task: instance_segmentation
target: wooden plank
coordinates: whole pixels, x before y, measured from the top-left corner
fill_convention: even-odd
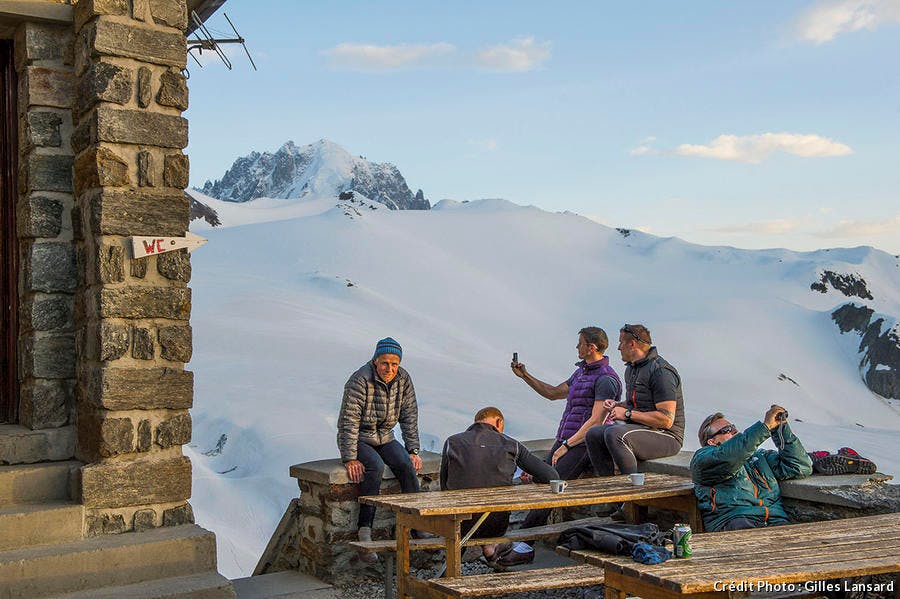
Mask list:
[[[607,523],[606,518],[586,518],[525,529],[516,529],[508,531],[504,536],[478,539],[474,538],[465,543],[464,546],[469,546],[504,543],[510,541],[518,541],[551,538],[572,527],[594,525]],[[354,541],[347,544],[361,550],[379,553],[384,552],[393,552],[396,548],[396,541],[392,539],[374,541]],[[445,540],[441,537],[431,539],[411,539],[409,545],[411,550],[436,550],[445,548]]]
[[[505,511],[587,505],[612,502],[627,502],[635,500],[693,495],[693,484],[688,478],[654,473],[647,473],[644,486],[631,486],[627,476],[600,477],[569,481],[569,485],[565,493],[555,494],[551,492],[549,486],[536,484],[408,494],[402,494],[359,497],[360,502],[395,511],[421,515],[468,514],[490,511]]]
[[[408,593],[409,573],[410,564],[409,555],[409,537],[410,529],[406,524],[403,515],[398,515],[395,532],[397,537],[396,544],[396,561],[397,595],[398,599],[406,599],[407,596],[412,596]]]
[[[449,597],[471,597],[552,589],[590,586],[604,583],[603,569],[591,566],[577,565],[551,568],[450,578],[433,579],[429,581],[432,586]]]

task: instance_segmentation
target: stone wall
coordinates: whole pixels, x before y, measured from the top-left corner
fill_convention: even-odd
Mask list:
[[[70,26],[26,22],[18,27],[14,37],[16,68],[19,80],[18,100],[19,124],[19,195],[17,203],[18,238],[20,251],[19,338],[20,423],[32,429],[56,428],[69,424],[73,418],[76,357],[73,309],[77,280],[72,219],[74,204],[72,175],[73,153],[71,145],[74,74],[73,35]]]
[[[187,82],[181,71],[186,61],[185,28],[187,21],[185,0],[80,0],[74,10],[75,41],[71,148],[74,152],[75,209],[72,218],[79,279],[75,304],[77,328],[77,457],[84,462],[80,484],[86,513],[85,534],[89,536],[191,522],[191,462],[182,454],[181,445],[190,441],[193,375],[183,367],[191,357],[192,340],[189,322],[191,304],[189,255],[182,251],[138,259],[132,258],[128,237],[134,235],[182,236],[189,227],[189,203],[183,192],[188,182],[188,159],[182,152],[188,140],[187,121],[180,115],[188,106]]]

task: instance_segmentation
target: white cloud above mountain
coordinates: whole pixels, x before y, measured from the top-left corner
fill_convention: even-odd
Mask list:
[[[681,144],[673,152],[678,155],[755,163],[761,162],[777,152],[781,152],[802,157],[834,157],[852,154],[853,150],[845,144],[814,134],[784,133],[768,133],[740,136],[729,134],[720,135],[706,144]]]
[[[722,233],[739,233],[762,234],[780,234],[793,232],[798,230],[802,225],[802,221],[791,219],[772,219],[764,221],[758,221],[709,229],[711,232]]]
[[[900,0],[834,0],[817,2],[798,19],[796,26],[797,35],[801,40],[817,44],[821,44],[831,41],[840,35],[865,30],[873,30],[885,24],[900,23]]]
[[[533,70],[543,65],[551,56],[552,43],[548,42],[537,42],[533,36],[517,38],[508,43],[492,46],[479,51],[476,55],[476,63],[481,67],[488,70],[506,72],[524,72]]]
[[[900,234],[900,213],[892,218],[869,221],[847,220],[842,221],[832,228],[825,231],[819,234],[820,237],[829,238],[851,238],[861,236],[871,236],[895,234]]]
[[[366,71],[386,71],[410,68],[417,68],[433,66],[455,54],[457,50],[454,45],[443,42],[429,44],[409,44],[385,45],[342,43],[323,52],[330,67]]]

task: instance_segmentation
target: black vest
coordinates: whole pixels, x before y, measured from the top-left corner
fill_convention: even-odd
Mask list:
[[[651,347],[648,353],[644,358],[633,363],[628,363],[625,374],[626,392],[625,399],[628,407],[636,411],[656,411],[656,401],[676,400],[676,407],[674,421],[672,426],[668,431],[683,443],[685,421],[681,381],[676,369],[657,353],[656,347]],[[657,383],[656,378],[664,369],[674,374],[676,380],[675,397],[664,398],[660,397],[654,397],[653,389]]]

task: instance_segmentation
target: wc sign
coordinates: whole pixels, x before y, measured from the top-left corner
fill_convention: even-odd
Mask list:
[[[190,252],[206,243],[208,240],[188,231],[184,237],[169,237],[135,236],[131,237],[133,254],[134,258],[141,258],[164,253],[185,248]]]

